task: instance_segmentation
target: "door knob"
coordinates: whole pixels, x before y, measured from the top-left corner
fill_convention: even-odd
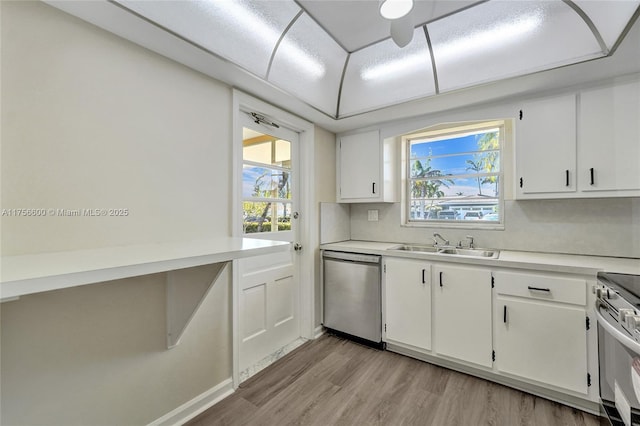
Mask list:
[[[297,251],[301,251],[303,247],[302,246],[301,244],[297,243],[295,243],[294,246],[294,250]]]

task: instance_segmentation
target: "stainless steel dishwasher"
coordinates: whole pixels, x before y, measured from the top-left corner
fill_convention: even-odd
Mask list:
[[[323,325],[327,328],[354,337],[365,340],[378,346],[382,346],[381,337],[382,326],[381,303],[381,273],[380,269],[381,257],[376,255],[369,255],[331,251],[323,251],[323,271],[324,311]]]

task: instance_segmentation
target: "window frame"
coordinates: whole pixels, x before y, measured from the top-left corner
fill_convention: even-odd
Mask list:
[[[401,141],[401,226],[405,227],[426,228],[449,228],[495,230],[504,230],[505,222],[504,212],[505,200],[505,184],[504,179],[506,166],[504,157],[507,134],[509,130],[507,120],[490,120],[473,122],[440,124],[418,131],[403,135]],[[498,151],[500,159],[500,168],[498,172],[490,174],[498,176],[498,197],[497,204],[499,217],[499,221],[466,221],[462,219],[446,219],[412,220],[410,216],[411,208],[411,170],[410,145],[412,140],[421,139],[441,139],[454,138],[466,134],[485,131],[496,128],[500,129],[498,138],[499,144]]]
[[[294,164],[298,159],[298,153],[300,141],[300,135],[294,130],[287,127],[273,128],[262,128],[244,114],[239,121],[240,126],[238,134],[240,139],[237,151],[238,159],[238,177],[239,181],[238,188],[240,192],[237,194],[239,205],[238,212],[240,216],[239,220],[240,234],[243,238],[251,238],[290,241],[296,240],[297,224],[290,219],[291,229],[279,229],[276,211],[278,204],[290,204],[290,215],[299,209],[298,205],[300,193],[292,176],[299,171]],[[277,171],[285,171],[289,172],[290,198],[255,196],[245,196],[243,192],[243,178],[245,166],[262,168],[266,170]],[[251,160],[245,160],[244,155],[244,139],[242,135],[245,128],[258,132],[273,140],[265,141],[273,144],[280,140],[290,143],[290,167],[274,164],[269,164]],[[270,230],[258,232],[246,232],[244,210],[244,202],[255,203],[270,203],[270,220],[261,223],[269,223]]]

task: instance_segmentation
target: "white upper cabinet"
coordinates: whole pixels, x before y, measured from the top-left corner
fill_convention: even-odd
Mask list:
[[[523,104],[516,134],[516,199],[619,197],[640,196],[640,80],[611,86],[583,91],[579,93],[533,101]]]
[[[516,187],[519,198],[539,198],[528,194],[542,194],[576,192],[576,156],[576,96],[572,94],[562,96],[533,101],[524,104],[519,112],[516,137],[517,161],[517,178]]]
[[[579,190],[584,191],[640,191],[640,82],[631,82],[615,86],[582,92],[580,96],[578,118],[580,147],[578,151],[579,177]]]
[[[394,143],[394,139],[381,140],[379,130],[337,137],[337,167],[338,173],[337,186],[338,202],[352,203],[363,202],[395,202],[396,191],[393,177],[396,159]]]

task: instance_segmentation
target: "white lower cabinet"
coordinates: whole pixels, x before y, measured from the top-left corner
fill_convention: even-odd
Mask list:
[[[586,280],[552,275],[499,271],[494,273],[496,298],[494,310],[496,366],[497,371],[539,383],[587,395],[589,381],[587,363],[587,316],[585,308],[586,298]]]
[[[433,272],[434,302],[434,347],[437,354],[488,367],[492,367],[492,300],[491,273],[490,269],[452,265],[434,265]]]
[[[385,338],[387,342],[399,343],[411,346],[415,348],[427,350],[431,350],[431,265],[426,262],[416,260],[395,258],[385,258],[384,269],[385,307]]]
[[[593,408],[598,401],[597,346],[597,331],[594,322],[591,326],[588,315],[595,298],[588,290],[594,278],[582,275],[496,267],[492,268],[455,263],[435,263],[414,259],[385,257],[384,300],[386,335],[384,339],[392,350],[437,364],[443,360],[448,367],[457,364],[464,372],[476,371],[495,376],[497,381],[506,381],[552,399]]]

